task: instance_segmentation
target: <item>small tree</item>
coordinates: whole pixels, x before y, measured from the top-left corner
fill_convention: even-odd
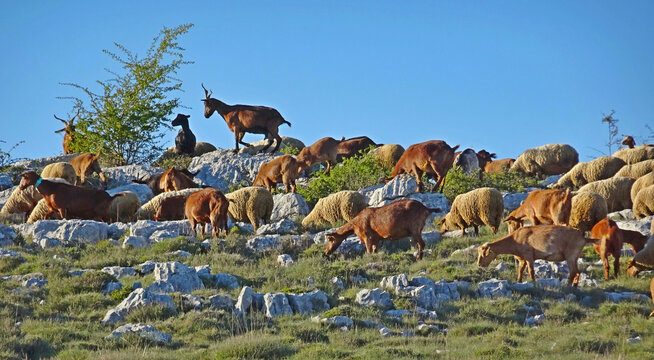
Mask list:
[[[20,144],[25,143],[23,142],[25,141],[21,140],[6,151],[4,151],[1,147],[0,150],[0,170],[10,165],[16,161],[18,160],[14,158],[13,158],[11,154],[11,152],[17,148]],[[0,143],[6,143],[6,141],[0,140]]]
[[[615,110],[611,110],[611,113],[608,115],[604,115],[602,122],[608,124],[608,141],[606,144],[608,148],[608,153],[609,155],[613,153],[612,149],[612,145],[620,145],[620,140],[617,136],[618,132],[618,128],[616,124],[619,120],[613,117]]]
[[[183,60],[182,48],[178,45],[177,37],[187,32],[194,25],[186,24],[171,29],[164,27],[153,41],[145,56],[141,58],[118,43],[113,44],[118,48],[118,53],[107,50],[102,51],[121,64],[124,73],[117,73],[107,69],[114,77],[106,81],[95,81],[101,86],[101,92],[97,94],[87,87],[74,83],[62,83],[82,90],[88,97],[88,103],[77,97],[65,97],[74,100],[74,111],[79,111],[76,129],[78,135],[74,137],[71,147],[73,151],[80,152],[101,150],[108,162],[115,165],[152,162],[164,149],[159,139],[163,136],[162,129],[170,129],[167,119],[180,104],[179,97],[171,97],[170,93],[181,89],[182,81],[174,77],[181,65],[191,63]]]

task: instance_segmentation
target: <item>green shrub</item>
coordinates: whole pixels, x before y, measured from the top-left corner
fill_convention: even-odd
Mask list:
[[[192,155],[180,155],[176,154],[171,151],[166,151],[162,156],[152,163],[152,167],[153,166],[159,167],[163,169],[169,169],[174,166],[177,169],[187,169],[192,159]]]
[[[67,295],[91,292],[100,292],[107,284],[117,280],[112,275],[99,271],[95,270],[86,272],[79,276],[56,278],[50,278],[51,283],[49,287],[51,296],[58,297]]]
[[[110,294],[110,298],[117,303],[119,303],[129,296],[133,291],[133,288],[130,286],[125,286],[120,289],[116,290],[115,290]]]
[[[355,190],[383,183],[385,179],[390,175],[391,169],[380,166],[377,160],[368,154],[364,154],[346,159],[341,163],[331,169],[329,174],[326,175],[321,171],[313,175],[306,186],[298,186],[297,191],[309,204],[315,204],[319,199],[343,190]]]
[[[152,245],[152,249],[155,254],[162,254],[176,251],[181,250],[186,251],[192,254],[201,253],[206,251],[203,246],[198,243],[188,239],[187,237],[180,236],[176,238],[166,239],[160,242],[156,243]]]
[[[291,145],[284,145],[278,150],[282,153],[292,155],[297,155],[300,153],[300,149],[297,148]]]
[[[451,203],[457,195],[465,193],[477,188],[484,187],[490,187],[495,188],[501,191],[516,192],[522,191],[528,187],[538,187],[539,180],[514,171],[490,175],[485,173],[481,181],[476,173],[470,175],[466,174],[459,168],[455,167],[448,171],[443,192],[447,199]]]

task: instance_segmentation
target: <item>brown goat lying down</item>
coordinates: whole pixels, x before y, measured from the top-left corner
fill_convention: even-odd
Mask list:
[[[95,155],[91,153],[84,153],[77,156],[70,160],[69,162],[74,168],[76,173],[79,178],[79,182],[76,184],[85,184],[85,178],[95,172],[98,174],[102,182],[106,185],[107,180],[100,166],[99,162],[99,158],[101,154],[101,151],[97,151],[99,152]]]
[[[527,265],[531,280],[535,281],[533,260],[540,259],[551,261],[566,261],[569,268],[568,284],[577,286],[579,273],[577,266],[577,261],[585,244],[597,240],[586,239],[581,231],[564,226],[552,225],[544,225],[523,227],[500,239],[486,243],[477,248],[478,252],[477,264],[482,267],[487,267],[499,254],[512,254],[519,262],[517,282],[521,282],[524,269]]]
[[[627,230],[620,229],[614,221],[606,218],[594,225],[591,231],[591,238],[600,240],[600,244],[593,244],[596,253],[600,255],[604,265],[604,276],[608,281],[610,268],[608,260],[608,255],[614,256],[614,274],[617,279],[619,272],[619,262],[623,243],[629,243],[632,247],[635,253],[643,249],[647,241],[648,237],[637,231]]]
[[[324,161],[328,162],[324,173],[328,174],[332,165],[336,164],[338,151],[337,150],[339,145],[344,139],[343,137],[340,141],[330,137],[326,137],[317,141],[312,145],[304,147],[297,156],[297,160],[301,167],[301,172],[304,168],[308,168],[312,165]]]
[[[296,192],[296,187],[295,182],[300,173],[300,165],[292,155],[283,155],[261,165],[253,184],[255,186],[261,186],[266,187],[270,192],[280,182],[284,184],[287,192]]]
[[[188,175],[183,171],[178,170],[173,167],[162,174],[159,182],[159,186],[163,192],[178,191],[183,189],[194,188],[201,188],[202,186],[195,183],[192,177]]]
[[[110,218],[109,210],[113,199],[124,195],[120,192],[112,197],[104,191],[81,187],[42,179],[33,171],[26,171],[21,174],[20,189],[24,189],[32,184],[42,194],[49,209],[45,216],[46,218],[57,210],[62,218],[70,218],[93,219],[109,222]]]
[[[340,141],[337,147],[337,162],[340,162],[347,158],[357,155],[361,150],[367,150],[371,146],[379,146],[367,136],[360,136]]]
[[[145,179],[133,179],[132,182],[135,183],[144,184],[148,186],[152,191],[155,196],[165,191],[161,187],[161,179],[165,172],[157,174],[149,176]],[[193,178],[200,172],[192,173],[186,169],[178,170],[190,178]]]
[[[569,221],[571,211],[572,195],[569,190],[535,190],[529,193],[524,202],[507,216],[504,221],[508,223],[509,234],[522,226],[525,219],[529,220],[532,225],[539,225],[543,224],[556,225],[567,225]]]
[[[326,255],[330,254],[337,249],[345,238],[354,233],[365,245],[368,253],[375,253],[381,239],[395,240],[410,236],[417,245],[418,249],[417,259],[422,259],[424,246],[421,233],[427,219],[432,212],[438,212],[442,210],[428,208],[416,200],[406,199],[396,201],[378,208],[366,208],[360,212],[346,224],[327,236],[327,246],[325,250]]]
[[[404,152],[398,161],[394,170],[387,180],[390,180],[396,176],[405,173],[414,175],[418,184],[418,191],[422,193],[423,187],[421,177],[424,174],[435,180],[442,193],[444,185],[446,174],[452,166],[454,159],[454,153],[459,146],[450,147],[446,142],[439,140],[434,140],[412,145]]]
[[[207,223],[211,223],[213,230],[213,236],[217,239],[219,232],[224,231],[227,235],[227,218],[229,205],[229,201],[222,192],[212,188],[206,188],[192,194],[187,198],[185,206],[185,213],[190,223],[193,233],[195,233],[197,224],[201,225],[200,232],[201,236],[204,236],[204,228]]]

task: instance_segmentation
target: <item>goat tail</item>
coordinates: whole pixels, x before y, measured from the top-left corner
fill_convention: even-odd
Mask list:
[[[285,120],[286,119],[282,119],[283,123],[289,124],[287,125],[290,127],[291,127],[291,123],[290,122]]]
[[[456,146],[452,147],[452,151],[454,152],[458,149],[460,145],[454,145]]]
[[[427,210],[431,213],[435,213],[442,212],[442,209],[440,208],[427,208]]]

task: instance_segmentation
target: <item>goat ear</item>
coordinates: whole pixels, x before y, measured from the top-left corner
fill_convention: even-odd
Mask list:
[[[494,153],[493,152],[490,156],[490,158],[493,158],[491,159],[496,158],[497,158],[497,155]]]
[[[55,131],[55,133],[59,133],[64,131],[67,129],[65,128]]]

